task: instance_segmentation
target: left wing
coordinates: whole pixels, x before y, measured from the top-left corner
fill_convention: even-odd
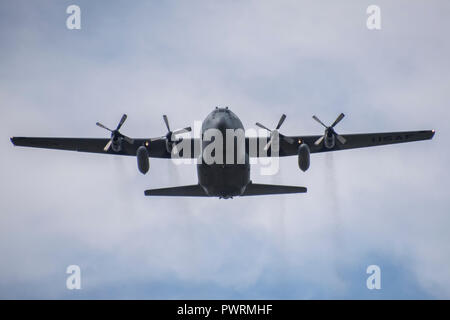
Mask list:
[[[326,148],[322,143],[318,146],[314,145],[315,141],[321,137],[321,135],[307,136],[285,136],[280,135],[279,157],[297,155],[299,145],[302,143],[306,143],[309,147],[311,153],[315,153],[360,148],[394,144],[433,139],[435,132],[434,130],[422,130],[420,131],[386,132],[382,133],[348,134],[341,135],[346,139],[346,143],[342,144],[337,140],[334,147],[330,149]],[[258,157],[261,144],[258,144],[257,138],[247,138],[247,146],[252,143],[258,146],[255,151],[250,153],[250,157]],[[270,157],[271,151],[269,148],[268,154]],[[289,140],[294,143],[290,143],[286,140]]]
[[[135,139],[134,140],[133,144],[123,141],[121,150],[117,152],[111,148],[107,151],[104,151],[104,147],[111,139],[95,138],[60,138],[38,137],[12,137],[11,142],[16,146],[52,149],[105,154],[135,156],[138,148],[143,145],[146,145],[150,157],[157,158],[171,158],[171,154],[166,149],[166,140],[163,138]],[[187,138],[186,140],[191,144],[191,150],[199,150],[193,147],[197,143],[199,143],[198,139]],[[190,157],[191,158],[196,156],[193,151]]]

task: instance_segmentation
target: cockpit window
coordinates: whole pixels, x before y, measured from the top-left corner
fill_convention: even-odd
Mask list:
[[[222,108],[224,107],[216,107],[216,112],[229,112],[229,111],[228,107]]]

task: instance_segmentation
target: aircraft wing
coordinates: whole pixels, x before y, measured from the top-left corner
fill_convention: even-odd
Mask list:
[[[171,158],[171,154],[166,149],[166,142],[164,138],[133,139],[134,143],[123,142],[121,151],[117,152],[111,148],[105,152],[104,148],[110,139],[100,138],[62,138],[40,137],[12,137],[11,142],[16,146],[41,148],[105,154],[135,156],[138,147],[142,145],[147,145],[147,149],[151,158]],[[279,157],[297,155],[299,142],[306,143],[310,148],[311,153],[334,151],[401,143],[432,139],[435,133],[434,130],[423,130],[421,131],[389,132],[379,133],[355,134],[346,134],[342,135],[346,140],[345,145],[337,142],[333,148],[328,149],[321,144],[317,146],[313,143],[322,136],[318,135],[312,136],[291,136],[287,137],[292,143],[287,142],[280,134],[280,146]],[[268,138],[258,138],[246,137],[246,147],[251,157],[257,157],[264,153],[261,152]],[[182,152],[179,155],[185,158],[194,158],[198,157],[200,140],[195,138],[183,138],[184,142],[191,147],[191,154],[184,156]],[[271,156],[271,149],[269,148],[267,155]]]
[[[40,137],[12,137],[11,141],[15,146],[39,148],[64,150],[93,153],[116,155],[136,156],[137,149],[143,145],[147,145],[147,149],[151,158],[170,158],[171,154],[166,149],[166,142],[164,138],[133,139],[135,143],[131,144],[125,141],[122,144],[122,150],[118,152],[114,151],[111,147],[108,151],[104,151],[104,147],[108,143],[110,139],[98,138],[62,138]],[[199,143],[198,139],[192,139],[185,139],[192,146],[191,150],[198,150],[193,145]],[[197,156],[192,152],[190,158]]]
[[[346,139],[346,143],[342,144],[337,140],[334,147],[330,149],[326,148],[322,143],[318,146],[315,145],[315,141],[321,137],[321,135],[307,136],[287,136],[286,138],[294,143],[289,143],[280,135],[279,157],[297,155],[299,143],[306,143],[309,147],[311,153],[315,153],[333,151],[361,148],[378,146],[426,140],[432,139],[435,133],[435,130],[422,130],[420,131],[411,131],[393,132],[373,133],[351,134],[341,134]],[[258,145],[257,138],[247,138],[247,144],[251,144]],[[250,157],[257,157],[259,153],[251,152]],[[271,150],[269,149],[268,153],[270,157]],[[254,150],[259,150],[262,148],[258,147]],[[252,141],[249,139],[256,139]]]

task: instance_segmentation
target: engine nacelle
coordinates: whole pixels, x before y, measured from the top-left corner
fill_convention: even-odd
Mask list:
[[[310,149],[308,145],[304,143],[303,143],[299,146],[298,151],[298,164],[300,169],[305,172],[309,168],[310,164]]]
[[[326,131],[324,140],[324,144],[327,149],[330,149],[334,148],[335,144],[335,136],[331,130],[331,129]]]
[[[148,172],[149,168],[149,157],[147,149],[145,146],[140,146],[137,151],[136,157],[137,155],[137,161],[138,169],[142,174],[146,174]]]
[[[113,136],[112,139],[111,147],[113,151],[118,152],[120,152],[122,149],[122,145],[123,139],[124,138],[120,137]]]

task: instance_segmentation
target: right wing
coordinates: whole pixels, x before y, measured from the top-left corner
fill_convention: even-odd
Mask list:
[[[412,142],[432,139],[435,133],[435,130],[423,130],[421,131],[413,131],[393,132],[373,133],[351,134],[347,134],[341,135],[347,140],[345,144],[341,144],[337,140],[334,148],[330,149],[323,147],[323,144],[319,146],[314,145],[313,140],[315,141],[315,137],[310,140],[311,153],[352,149],[378,146],[402,143]]]
[[[337,141],[334,147],[329,149],[325,147],[323,143],[315,146],[315,142],[324,135],[296,136],[286,136],[287,139],[294,143],[289,143],[280,134],[280,142],[279,155],[280,157],[297,155],[300,143],[304,143],[308,145],[311,153],[315,153],[335,151],[378,146],[402,143],[432,139],[435,133],[435,130],[422,130],[420,131],[386,132],[380,133],[345,134],[340,134],[346,139],[346,143],[342,144]],[[250,137],[246,139],[247,150],[250,150],[250,157],[257,157],[271,155],[270,147],[267,153],[262,151],[262,146],[264,146],[267,138],[263,138],[262,143],[258,140],[259,138]],[[249,147],[253,144],[253,148]]]

